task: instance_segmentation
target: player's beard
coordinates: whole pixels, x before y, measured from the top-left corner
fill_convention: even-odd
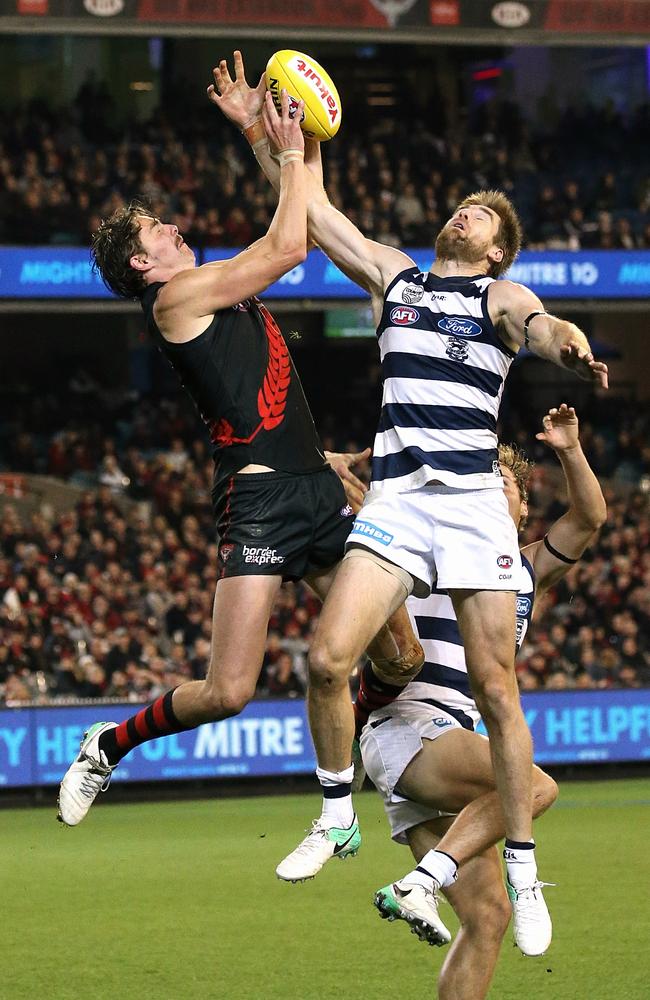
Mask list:
[[[439,233],[435,243],[436,260],[456,260],[463,263],[475,264],[485,260],[487,256],[487,252],[491,244],[487,241],[473,241],[467,238],[461,230],[446,225]]]

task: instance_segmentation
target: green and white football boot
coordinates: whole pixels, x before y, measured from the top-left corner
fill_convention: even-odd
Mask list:
[[[76,826],[84,819],[100,791],[107,790],[115,766],[109,765],[105,755],[99,750],[99,737],[108,729],[117,728],[117,724],[112,722],[95,723],[85,734],[80,745],[80,752],[67,771],[60,786],[58,801],[58,820],[68,826]]]
[[[324,827],[319,820],[315,820],[307,836],[276,868],[276,873],[279,878],[293,883],[310,879],[315,877],[327,861],[335,857],[342,859],[356,855],[361,843],[361,836],[356,814],[349,828]]]
[[[438,899],[435,893],[418,884],[411,884],[398,881],[382,888],[375,893],[373,901],[382,918],[392,921],[400,919],[405,921],[410,925],[412,933],[416,934],[421,941],[434,945],[443,946],[451,941],[451,935],[438,914]]]

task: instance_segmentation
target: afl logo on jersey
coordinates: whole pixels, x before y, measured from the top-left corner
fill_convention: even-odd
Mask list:
[[[526,597],[522,597],[518,596],[516,602],[516,615],[520,617],[527,617],[531,609],[531,600]]]
[[[513,565],[513,558],[508,555],[500,555],[497,559],[497,565],[501,568],[506,569],[510,569]]]
[[[397,306],[390,312],[390,322],[399,325],[410,325],[414,323],[418,320],[420,315],[418,310],[407,306]]]
[[[479,323],[465,317],[451,316],[446,316],[437,322],[438,329],[445,333],[450,334],[456,337],[467,337],[469,338],[479,336],[482,332],[482,328]]]

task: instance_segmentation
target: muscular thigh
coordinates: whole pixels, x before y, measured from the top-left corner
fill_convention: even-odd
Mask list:
[[[516,644],[516,593],[512,591],[477,591],[457,590],[450,593],[462,638],[466,659],[472,678],[476,678],[495,662],[514,667],[514,660]]]
[[[339,566],[334,576],[327,581],[330,586],[322,609],[314,643],[325,644],[331,650],[342,656],[357,659],[392,614],[406,599],[406,587],[401,580],[370,559],[353,557],[348,557]]]
[[[272,607],[282,582],[280,576],[243,576],[219,580],[216,589],[213,614],[211,660],[207,680],[213,687],[228,686],[235,682],[254,687],[260,672],[266,643],[268,623]]]
[[[462,728],[456,728],[440,736],[434,740],[424,739],[422,749],[409,763],[397,783],[396,791],[410,800],[447,812],[457,812],[480,795],[495,789],[495,784],[488,741],[485,737]]]

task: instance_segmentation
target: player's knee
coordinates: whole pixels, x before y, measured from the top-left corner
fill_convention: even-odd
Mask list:
[[[338,648],[333,643],[321,640],[317,637],[312,645],[309,656],[309,682],[311,687],[338,687],[347,683],[350,670],[342,649]]]
[[[548,775],[541,770],[535,769],[534,773],[533,794],[533,816],[537,817],[553,805],[557,798],[559,791],[557,783]]]
[[[241,713],[246,706],[252,699],[255,693],[255,689],[245,685],[234,685],[224,688],[206,688],[203,698],[203,710],[214,721],[235,716]]]
[[[473,680],[472,685],[476,702],[480,712],[488,725],[491,720],[498,721],[504,720],[520,710],[516,687],[507,671],[498,667],[492,675],[485,677],[478,682]]]

